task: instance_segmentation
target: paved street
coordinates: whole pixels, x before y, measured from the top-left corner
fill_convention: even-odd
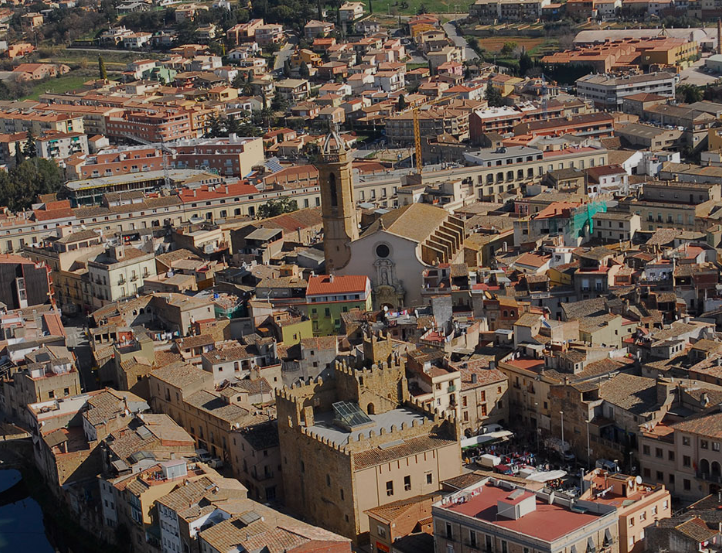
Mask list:
[[[474,50],[468,46],[466,39],[458,33],[458,31],[453,21],[443,24],[443,28],[447,35],[454,43],[458,47],[464,49],[464,60],[472,60],[478,57]]]
[[[78,318],[69,318],[65,324],[65,328],[67,335],[67,345],[70,350],[74,352],[77,358],[77,363],[80,374],[81,384],[83,391],[92,391],[98,389],[97,385],[95,375],[92,371],[92,353],[83,326],[86,322],[83,316]]]
[[[286,60],[289,60],[298,41],[298,37],[295,35],[289,35],[288,41],[284,46],[277,54],[275,58],[274,65],[274,70],[282,70]]]

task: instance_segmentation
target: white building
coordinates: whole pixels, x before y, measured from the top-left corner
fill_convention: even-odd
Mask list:
[[[121,246],[112,246],[104,253],[88,261],[89,280],[91,284],[94,307],[98,308],[109,303],[135,296],[142,290],[145,278],[157,275],[154,253],[144,253],[136,248]]]
[[[615,76],[603,74],[590,74],[576,80],[578,98],[592,100],[597,108],[601,108],[614,110],[621,109],[624,97],[639,93],[651,93],[674,98],[676,85],[678,77],[672,73],[662,72],[656,72],[648,74]]]

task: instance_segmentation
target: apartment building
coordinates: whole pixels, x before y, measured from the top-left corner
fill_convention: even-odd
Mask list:
[[[46,132],[71,133],[85,133],[83,118],[77,115],[64,113],[32,112],[28,113],[19,111],[0,111],[0,133],[5,133],[10,134],[31,131],[35,136],[39,136]]]
[[[89,152],[87,135],[79,132],[70,133],[54,132],[47,132],[34,140],[35,141],[39,158],[56,160],[62,166],[67,158],[76,154],[86,154]]]
[[[263,24],[255,27],[254,41],[261,47],[265,47],[274,44],[278,44],[284,40],[283,26],[279,24]]]
[[[198,133],[194,130],[191,120],[191,111],[177,110],[158,110],[157,112],[127,111],[121,116],[113,114],[106,117],[106,133],[108,137],[119,139],[128,139],[139,138],[148,142],[155,143],[169,142],[174,140],[196,138]]]
[[[445,497],[432,505],[433,529],[436,548],[445,551],[465,551],[483,549],[490,551],[515,552],[529,551],[555,553],[562,551],[595,551],[601,553],[617,553],[617,547],[619,518],[615,507],[578,499],[573,504],[570,499],[544,491],[530,491],[516,484],[511,484],[495,478],[486,478]]]
[[[641,228],[641,221],[640,216],[634,213],[611,211],[596,213],[593,218],[594,236],[606,243],[617,243],[621,241],[628,241],[633,240],[634,236]]]
[[[442,134],[450,134],[459,140],[463,140],[469,137],[469,110],[453,109],[446,107],[432,107],[428,109],[418,111],[418,120],[421,136],[436,136]],[[394,115],[386,120],[386,132],[389,143],[396,146],[408,146],[414,144],[414,115],[411,111]]]
[[[535,20],[541,17],[543,8],[551,2],[548,0],[476,0],[476,2],[469,7],[469,14],[483,22],[492,22],[496,20],[505,21],[526,21]]]
[[[476,435],[483,426],[494,424],[505,425],[509,423],[509,414],[510,404],[508,396],[508,390],[509,384],[507,376],[497,368],[494,360],[482,360],[457,363],[452,364],[459,371],[461,378],[461,386],[459,394],[460,414],[460,422],[462,430],[466,435]]]
[[[309,276],[306,292],[306,313],[312,321],[314,336],[334,336],[338,334],[341,324],[341,314],[354,309],[365,311],[371,310],[372,306],[371,284],[368,276],[359,276],[349,275],[339,276],[331,274],[327,276]]]
[[[578,96],[585,99],[592,100],[598,109],[617,110],[621,109],[624,97],[644,92],[658,94],[666,97],[675,98],[677,78],[673,73],[659,72],[646,74],[616,76],[591,74],[580,78],[576,82]]]
[[[88,275],[91,285],[94,309],[116,301],[133,297],[141,291],[145,277],[156,275],[156,267],[154,255],[150,253],[145,253],[133,247],[119,246],[111,246],[103,253],[94,258],[88,259]]]
[[[637,477],[619,473],[610,473],[602,469],[595,469],[584,476],[582,485],[585,490],[579,499],[601,504],[616,506],[619,520],[618,532],[619,538],[618,549],[620,553],[640,552],[646,549],[645,530],[654,525],[661,519],[669,518],[672,514],[670,493],[663,484],[649,484],[639,481]]]

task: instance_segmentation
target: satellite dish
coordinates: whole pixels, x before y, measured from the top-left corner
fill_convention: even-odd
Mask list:
[[[641,476],[639,475],[637,475],[635,479],[635,481],[637,485],[641,485],[643,482],[643,480]]]

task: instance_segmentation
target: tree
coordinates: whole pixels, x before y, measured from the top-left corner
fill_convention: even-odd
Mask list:
[[[33,158],[37,157],[37,146],[32,131],[29,130],[27,133],[26,142],[23,151],[23,153],[26,158]]]
[[[291,75],[291,71],[292,71],[290,62],[287,58],[284,62],[283,67],[283,72],[286,77],[290,77]]]
[[[98,56],[99,72],[99,76],[100,80],[106,81],[108,80],[108,76],[104,61],[101,55]]]
[[[521,55],[519,59],[519,72],[521,77],[525,76],[534,66],[534,62],[529,54],[525,50]]]
[[[428,9],[425,4],[421,4],[418,9],[417,12],[418,15],[428,14]]]
[[[302,62],[299,68],[299,73],[301,78],[304,79],[308,79],[310,76],[310,72],[308,66],[305,62]]]
[[[697,102],[702,100],[703,96],[702,90],[698,87],[693,85],[688,84],[684,84],[678,86],[676,90],[676,97],[678,101],[690,104]]]
[[[398,100],[397,109],[399,111],[403,111],[406,107],[407,103],[405,98],[404,95],[400,95]]]
[[[498,107],[504,104],[503,98],[500,91],[493,86],[491,80],[489,80],[486,89],[486,97],[489,107]]]
[[[272,199],[258,207],[258,214],[259,218],[267,218],[277,216],[285,213],[289,213],[298,210],[298,205],[296,200],[291,200],[290,198],[284,197],[285,198]]]
[[[61,191],[64,181],[62,173],[54,161],[37,158],[23,160],[8,172],[0,171],[0,205],[6,206],[12,211],[19,211],[30,208],[40,194],[56,193]]]
[[[516,42],[511,41],[509,42],[505,42],[501,50],[501,54],[506,57],[511,56],[514,52],[518,45]]]

